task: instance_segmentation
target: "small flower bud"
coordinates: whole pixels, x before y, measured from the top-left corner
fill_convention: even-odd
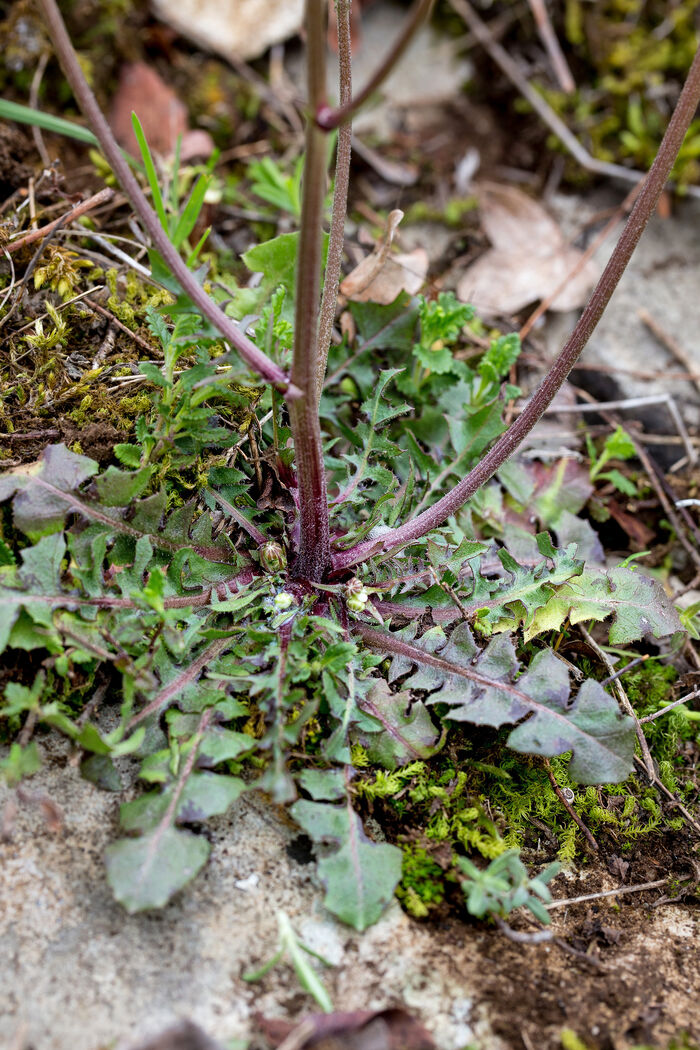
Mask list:
[[[357,613],[361,613],[365,611],[366,599],[363,601],[360,595],[350,595],[347,599],[347,606],[350,611]]]
[[[286,611],[296,603],[293,595],[287,592],[281,591],[274,597],[274,605],[277,611]]]
[[[358,613],[363,612],[369,599],[369,594],[361,580],[356,577],[347,582],[345,589],[347,606],[350,611]]]
[[[271,573],[280,572],[284,571],[287,566],[287,561],[285,552],[281,545],[273,541],[268,541],[259,548],[260,563],[264,570]]]

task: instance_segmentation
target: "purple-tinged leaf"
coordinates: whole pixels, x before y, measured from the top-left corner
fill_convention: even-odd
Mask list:
[[[633,769],[634,736],[632,719],[619,713],[616,703],[594,679],[584,681],[572,705],[567,670],[551,651],[545,649],[535,657],[527,674],[517,683],[524,692],[537,696],[541,705],[535,709],[533,715],[511,733],[507,742],[509,747],[520,752],[551,757],[567,750],[574,751],[568,773],[579,783],[615,783],[624,780]]]
[[[371,762],[379,764],[387,769],[394,769],[410,762],[430,758],[435,752],[439,734],[424,704],[419,701],[412,703],[410,693],[405,690],[394,694],[385,680],[379,679],[370,681],[366,696],[358,701],[358,706],[375,721],[376,729],[369,729],[367,720],[350,735],[363,745]]]
[[[174,894],[195,877],[207,861],[211,848],[206,838],[169,826],[157,828],[149,834],[136,838],[121,839],[109,846],[105,853],[108,881],[117,900],[131,913],[165,906]]]
[[[34,540],[62,529],[67,513],[72,509],[71,494],[98,471],[98,465],[93,459],[71,452],[63,444],[46,447],[39,462],[0,478],[0,502],[13,497],[13,520],[16,528]]]
[[[525,633],[526,640],[552,628],[558,630],[567,619],[572,624],[590,620],[602,621],[611,616],[615,616],[609,635],[611,644],[621,645],[650,636],[658,639],[668,637],[681,630],[681,624],[676,610],[660,584],[638,571],[622,567],[605,570],[589,569],[581,576],[562,587],[534,616]]]
[[[174,815],[175,823],[195,823],[223,813],[236,801],[245,789],[245,784],[240,778],[207,772],[191,774],[180,793]],[[176,788],[172,786],[164,791],[149,792],[120,807],[120,824],[125,831],[147,832],[157,825],[169,808]]]
[[[422,651],[421,640],[412,645],[394,634],[369,628],[359,623],[353,627],[368,645],[386,652],[400,654],[418,666],[419,671],[405,683],[407,687],[429,689],[432,693],[427,703],[447,705],[446,718],[496,726],[526,720],[510,734],[508,744],[517,750],[551,756],[572,750],[574,754],[571,767],[571,774],[582,783],[608,783],[621,781],[633,770],[634,728],[632,719],[620,714],[615,700],[595,682],[585,682],[575,699],[571,700],[568,672],[564,664],[547,649],[535,657],[527,674],[513,682],[519,667],[510,638],[500,635],[475,659],[475,644],[467,625],[456,627],[448,644],[437,653]]]
[[[339,847],[337,851],[320,858],[318,864],[319,876],[326,889],[324,906],[343,921],[360,931],[377,921],[392,896],[401,877],[402,853],[397,847],[384,843],[373,843],[365,836],[360,819],[349,806],[312,802],[301,800],[292,805],[290,813],[315,843],[333,843]]]

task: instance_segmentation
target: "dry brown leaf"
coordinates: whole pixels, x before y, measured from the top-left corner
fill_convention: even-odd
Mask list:
[[[426,1029],[403,1008],[389,1008],[384,1010],[338,1012],[331,1014],[312,1014],[298,1024],[257,1016],[257,1020],[268,1041],[275,1047],[293,1046],[298,1050],[387,1050],[435,1050],[435,1044]]]
[[[141,156],[132,125],[132,112],[136,112],[152,152],[162,157],[168,157],[174,152],[178,136],[182,135],[181,160],[186,161],[196,156],[208,156],[214,148],[214,142],[208,132],[201,130],[189,130],[186,107],[155,70],[141,61],[124,65],[121,70],[118,88],[112,102],[110,124],[119,144],[134,156]]]
[[[403,290],[411,295],[416,294],[424,284],[428,268],[428,256],[424,249],[417,248],[408,253],[391,255],[390,250],[397,229],[404,213],[397,209],[389,214],[384,235],[373,251],[344,279],[340,286],[340,293],[355,302],[371,302],[383,305],[391,304]]]
[[[566,311],[582,306],[598,276],[598,267],[589,259],[574,276],[570,276],[581,261],[582,252],[568,246],[558,225],[542,206],[515,187],[484,182],[477,189],[483,227],[493,247],[465,272],[458,284],[457,293],[460,300],[471,303],[477,310],[493,315],[509,315],[536,301],[548,298],[566,281],[565,286],[552,302],[550,309],[557,311]]]

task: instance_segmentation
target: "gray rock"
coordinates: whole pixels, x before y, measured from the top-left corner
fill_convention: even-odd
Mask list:
[[[127,1050],[155,1037],[182,1020],[190,1020],[219,1043],[250,1038],[254,1012],[274,1017],[295,1016],[315,1008],[287,964],[278,964],[260,984],[244,983],[240,974],[263,964],[278,948],[276,913],[284,909],[300,936],[335,965],[321,974],[338,1009],[378,1009],[402,1003],[424,1021],[442,1050],[459,1050],[468,1031],[488,1037],[489,1050],[500,1050],[478,1010],[465,1010],[476,969],[465,944],[452,956],[434,949],[429,931],[410,921],[395,903],[378,924],[361,936],[337,922],[323,908],[313,864],[298,864],[286,849],[299,833],[283,811],[257,795],[245,796],[223,817],[209,822],[206,830],[213,843],[212,857],[204,872],[163,911],[128,916],[113,899],[106,883],[102,852],[117,835],[118,799],[81,779],[77,769],[66,763],[67,749],[59,746],[49,758],[50,764],[27,783],[27,791],[47,796],[64,811],[64,824],[59,832],[49,830],[38,806],[19,806],[11,839],[0,846],[0,1047],[31,1046],[37,1050],[96,1050],[108,1045]],[[12,793],[0,782],[0,815]]]
[[[152,5],[155,15],[173,27],[180,33],[200,46],[228,58],[254,59],[264,53],[269,47],[299,32],[303,22],[304,0],[153,0]]]

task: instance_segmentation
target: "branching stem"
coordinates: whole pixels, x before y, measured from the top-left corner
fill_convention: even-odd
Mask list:
[[[417,0],[407,18],[403,29],[378,68],[363,89],[353,98],[334,109],[326,105],[317,107],[316,112],[317,125],[327,131],[332,130],[349,121],[355,113],[378,89],[391,73],[407,49],[416,32],[430,14],[434,0]],[[340,29],[340,10],[338,21]]]
[[[245,362],[259,375],[282,391],[289,400],[298,394],[282,369],[267,357],[217,305],[197,282],[174,247],[125,160],[109,126],[83,73],[55,0],[38,0],[58,57],[75,96],[116,176],[166,264],[185,292],[204,316],[238,352]]]
[[[700,101],[700,47],[696,54],[659,150],[612,255],[589,301],[563,350],[517,420],[512,424],[480,462],[447,494],[412,520],[384,535],[381,540],[366,541],[336,555],[333,565],[335,571],[344,570],[376,554],[385,554],[418,540],[443,523],[483,486],[518,448],[548,407],[582,353],[622,276],[655,207]]]

